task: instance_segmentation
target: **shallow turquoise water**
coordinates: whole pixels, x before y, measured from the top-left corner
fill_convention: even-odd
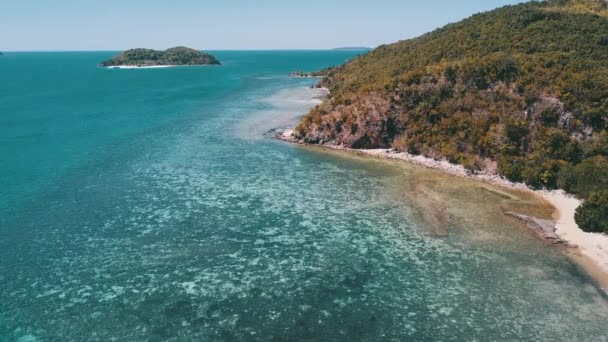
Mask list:
[[[600,291],[563,255],[515,229],[478,226],[454,217],[449,238],[435,238],[413,219],[416,212],[402,200],[412,168],[297,147],[275,141],[264,134],[273,127],[288,126],[314,102],[313,80],[286,77],[293,70],[313,70],[340,63],[356,54],[349,51],[219,52],[222,67],[193,67],[146,70],[106,70],[95,66],[113,53],[13,53],[0,58],[0,341],[163,340],[456,340],[602,341],[607,339],[608,307]],[[485,234],[494,238],[479,240]]]

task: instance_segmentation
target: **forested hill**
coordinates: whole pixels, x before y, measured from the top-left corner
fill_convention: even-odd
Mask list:
[[[220,63],[215,57],[207,53],[185,47],[174,47],[164,51],[160,51],[149,49],[143,49],[141,48],[128,50],[107,61],[102,62],[101,65],[105,67],[120,66],[148,66],[171,65],[219,65]]]
[[[523,181],[534,187],[563,188],[584,197],[608,188],[608,4],[602,0],[551,0],[504,7],[490,12],[479,14],[416,38],[382,46],[333,70],[320,83],[331,90],[331,97],[306,115],[296,129],[296,136],[304,142],[343,145],[354,148],[389,147],[437,158],[445,158],[474,170],[493,168],[513,181]]]

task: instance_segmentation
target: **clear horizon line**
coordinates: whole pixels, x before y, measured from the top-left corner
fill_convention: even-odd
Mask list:
[[[247,48],[241,49],[237,48],[223,49],[201,49],[193,48],[200,51],[321,51],[334,50],[347,49],[351,48],[351,47],[337,47],[335,48],[254,48]],[[73,49],[60,49],[24,50],[6,50],[0,49],[0,52],[5,53],[39,52],[117,52],[129,50],[130,49]],[[354,50],[367,50],[376,48],[374,47],[366,47],[360,46],[362,47],[352,47],[353,51]]]

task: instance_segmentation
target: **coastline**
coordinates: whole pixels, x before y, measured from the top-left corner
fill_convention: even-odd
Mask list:
[[[497,186],[532,193],[551,205],[554,209],[553,217],[554,221],[553,230],[541,236],[544,240],[564,245],[567,254],[573,259],[602,287],[604,291],[608,291],[608,235],[596,233],[588,233],[581,230],[576,223],[574,217],[576,209],[581,203],[579,199],[561,190],[535,190],[522,183],[514,183],[498,175],[483,173],[473,174],[469,172],[461,165],[453,164],[443,160],[437,160],[419,155],[413,155],[408,153],[395,151],[391,149],[352,149],[341,146],[325,145],[309,145],[361,154],[378,158],[398,160],[433,169],[456,176],[488,183]],[[294,137],[294,131],[290,129],[276,135],[278,140],[299,144],[303,144]],[[559,238],[559,242],[555,242],[555,235]]]
[[[117,66],[108,66],[104,68],[111,69],[147,69],[164,68],[177,67],[177,65],[160,65],[146,66],[126,65],[121,65]]]
[[[127,65],[118,65],[116,66],[102,66],[103,68],[110,69],[155,69],[164,68],[183,67],[196,67],[207,66],[205,65],[151,65],[147,66]]]

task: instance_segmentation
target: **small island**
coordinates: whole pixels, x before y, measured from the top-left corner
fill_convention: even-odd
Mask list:
[[[207,65],[219,65],[221,64],[215,57],[210,54],[186,47],[175,47],[162,51],[141,48],[131,49],[123,52],[115,57],[100,64],[102,67],[117,68],[134,68],[157,67],[182,66]]]

